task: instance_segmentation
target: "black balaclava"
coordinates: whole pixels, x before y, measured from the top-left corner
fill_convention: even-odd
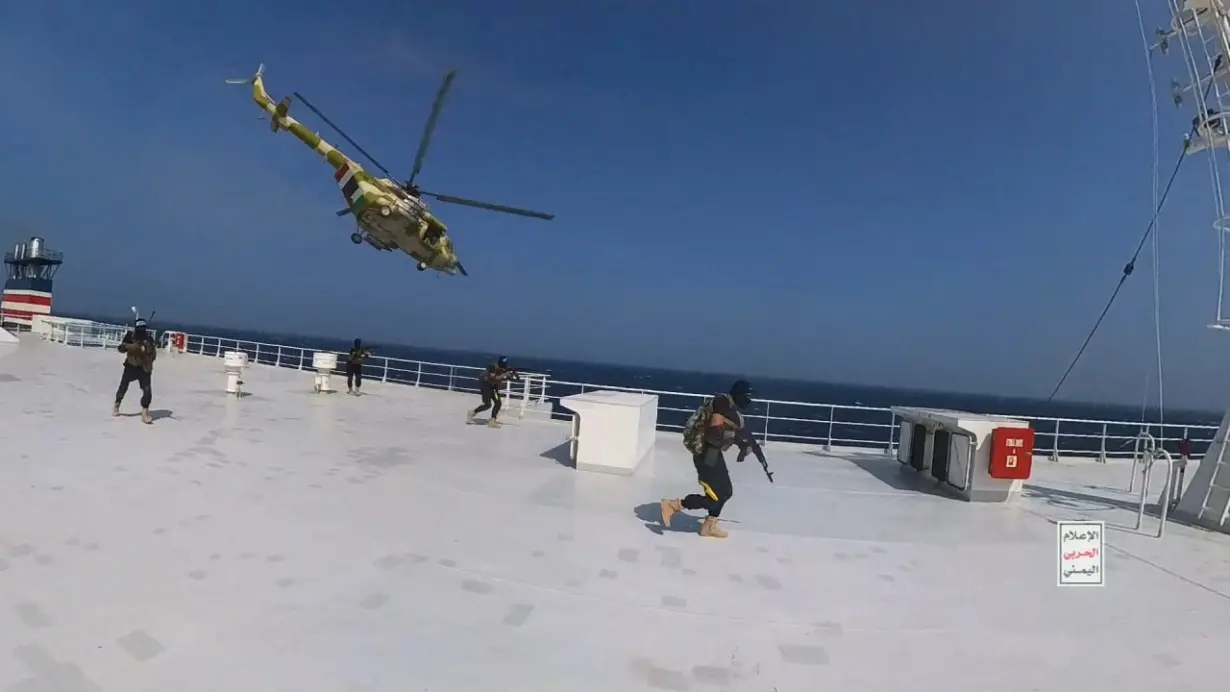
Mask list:
[[[504,356],[500,356],[497,360],[497,366],[501,368],[508,368],[508,359]]]
[[[749,382],[745,380],[738,380],[731,385],[730,396],[738,408],[745,409],[752,403],[752,396],[754,392]]]
[[[362,343],[361,339],[356,338],[354,341],[354,348],[358,349],[362,347]]]
[[[134,323],[134,336],[137,338],[144,338],[146,334],[147,323],[145,319],[141,318],[137,318]]]

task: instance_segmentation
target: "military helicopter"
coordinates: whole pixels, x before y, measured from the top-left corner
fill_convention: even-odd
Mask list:
[[[415,259],[419,271],[430,269],[447,275],[466,274],[444,224],[430,212],[423,197],[431,197],[441,202],[552,221],[555,215],[425,191],[413,182],[419,174],[442,107],[456,74],[455,69],[447,72],[438,91],[421,138],[410,177],[404,182],[397,181],[391,173],[298,92],[293,95],[319,117],[384,174],[383,179],[372,175],[356,162],[288,115],[291,99],[287,97],[276,103],[264,89],[262,64],[252,78],[225,80],[228,84],[251,85],[253,101],[271,118],[271,131],[286,130],[321,155],[334,170],[334,177],[348,206],[337,216],[353,215],[359,229],[350,236],[354,244],[366,243],[381,251],[401,250]]]

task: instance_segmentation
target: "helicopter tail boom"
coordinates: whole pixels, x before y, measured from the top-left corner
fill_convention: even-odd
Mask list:
[[[288,131],[323,157],[335,170],[351,162],[346,156],[323,140],[318,134],[308,129],[289,114],[291,98],[287,97],[275,102],[265,89],[263,78],[263,63],[252,78],[225,80],[230,85],[251,85],[253,101],[270,117],[270,130],[275,133],[281,130]]]
[[[251,85],[252,89],[252,96],[257,105],[272,115],[275,113],[276,106],[273,100],[266,91],[263,81],[263,72],[264,66],[262,62],[253,77],[245,79],[230,79],[226,80],[226,84],[237,85]]]

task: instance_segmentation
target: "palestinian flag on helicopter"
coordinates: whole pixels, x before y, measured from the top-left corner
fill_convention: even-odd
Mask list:
[[[367,206],[367,202],[363,194],[356,175],[359,170],[358,167],[353,167],[348,161],[337,169],[334,176],[344,197],[352,209],[357,212],[362,210]]]

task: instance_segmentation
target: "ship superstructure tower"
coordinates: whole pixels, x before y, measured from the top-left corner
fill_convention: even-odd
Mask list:
[[[1223,154],[1230,153],[1230,0],[1166,0],[1172,17],[1170,28],[1157,31],[1157,47],[1164,53],[1178,53],[1185,65],[1188,83],[1176,79],[1171,84],[1171,95],[1176,105],[1192,109],[1191,128],[1185,138],[1185,156],[1205,158],[1212,181],[1214,210],[1213,225],[1217,232],[1219,248],[1218,287],[1215,316],[1209,327],[1230,330],[1230,321],[1224,311],[1227,237],[1230,233],[1230,217],[1226,210],[1221,164],[1229,159]],[[1228,409],[1215,436],[1175,509],[1176,516],[1215,530],[1230,534],[1230,452],[1227,448],[1227,435],[1230,430],[1230,413]],[[1225,384],[1230,395],[1230,383]]]
[[[42,238],[32,237],[26,242],[17,244],[11,252],[7,252],[4,257],[6,276],[3,293],[0,297],[0,322],[30,327],[34,316],[51,314],[54,276],[63,262],[62,253],[49,249]]]

